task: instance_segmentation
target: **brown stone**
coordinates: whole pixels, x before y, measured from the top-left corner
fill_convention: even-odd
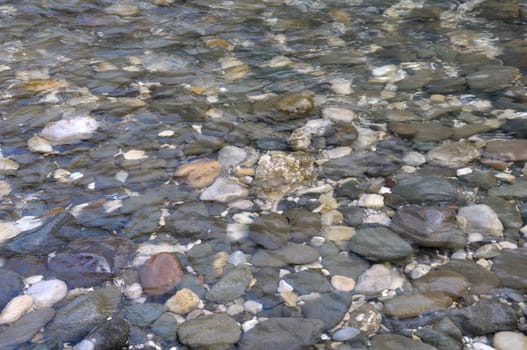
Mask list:
[[[464,295],[469,289],[470,285],[467,279],[462,275],[453,271],[447,270],[440,271],[433,271],[414,281],[414,286],[423,293],[435,292],[444,294],[454,298],[458,298]]]
[[[417,132],[417,129],[411,124],[406,123],[402,122],[389,122],[387,126],[390,131],[401,137],[406,137],[411,138],[415,136]]]
[[[170,291],[180,282],[183,276],[183,268],[178,258],[174,255],[167,253],[160,253],[153,256],[145,262],[140,271],[140,277],[144,292],[148,295],[161,295]]]
[[[488,141],[485,147],[486,152],[488,157],[505,161],[523,161],[527,160],[527,140],[523,139],[518,139],[516,140],[498,140]]]
[[[284,97],[279,101],[277,106],[279,110],[287,113],[301,116],[308,113],[312,111],[314,107],[314,103],[313,99],[314,95],[312,91],[303,91],[305,92],[291,94]]]
[[[221,163],[215,160],[206,160],[198,160],[178,167],[175,173],[175,176],[180,177],[185,177],[190,185],[196,188],[203,188],[209,186],[218,177],[220,173],[222,168]]]
[[[400,295],[388,300],[384,304],[384,312],[387,317],[406,318],[415,317],[429,312],[436,311],[449,307],[453,301],[450,297],[440,293],[429,293],[423,294]]]

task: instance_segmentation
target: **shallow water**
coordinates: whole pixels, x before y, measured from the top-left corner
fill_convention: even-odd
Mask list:
[[[229,313],[239,324],[264,317],[304,317],[317,319],[319,312],[305,305],[319,294],[336,303],[335,288],[346,295],[340,309],[307,344],[319,348],[388,349],[377,333],[412,335],[418,327],[403,319],[447,310],[432,303],[420,311],[399,314],[387,300],[398,294],[416,293],[415,278],[454,259],[476,262],[500,281],[472,293],[477,283],[456,269],[456,276],[471,286],[453,297],[461,314],[447,314],[462,330],[466,349],[476,342],[492,344],[494,333],[504,331],[524,332],[523,305],[527,276],[506,276],[514,265],[524,263],[523,254],[503,254],[524,245],[524,163],[527,159],[523,143],[490,143],[494,139],[507,140],[527,138],[525,4],[512,1],[325,1],[305,0],[233,1],[69,1],[41,1],[0,1],[0,247],[3,270],[16,272],[20,279],[34,276],[65,281],[69,289],[116,284],[123,295],[117,306],[68,338],[56,332],[52,323],[25,340],[4,340],[21,325],[9,321],[0,326],[0,345],[25,348],[30,340],[55,339],[76,344],[107,315],[133,322],[129,338],[132,349],[150,340],[162,348],[203,346],[181,335],[172,338],[151,325],[130,320],[125,311],[138,302],[163,303],[183,286],[194,290],[202,302],[198,312],[178,316],[177,325],[208,311]],[[188,280],[157,295],[130,291],[145,282],[139,274],[149,256],[164,252],[176,254]],[[512,303],[518,324],[476,331],[459,326],[464,311],[484,295]],[[378,262],[397,272],[400,283],[376,290],[343,290],[331,277],[344,275],[360,284],[359,275]],[[340,329],[358,326],[349,322],[350,312],[371,305],[384,317],[383,305],[392,311],[380,330],[368,331],[350,339],[330,338]],[[253,265],[251,285],[232,297],[212,297],[205,292],[244,262]],[[290,283],[299,299],[296,303],[277,291],[278,280],[305,270],[316,272],[317,278],[302,276]],[[245,331],[242,337],[212,348],[257,348]],[[390,231],[375,244],[362,237],[370,227],[390,227]],[[231,311],[248,300],[262,304],[262,310]],[[16,286],[0,298],[1,307],[25,290]],[[333,264],[337,256],[351,256],[339,271]],[[50,305],[55,311],[68,306],[69,298]],[[197,159],[199,172],[182,170]],[[422,333],[419,338],[439,349],[438,344]],[[298,253],[292,243],[315,249]],[[485,204],[482,212],[462,208]],[[473,223],[483,214],[485,223]]]

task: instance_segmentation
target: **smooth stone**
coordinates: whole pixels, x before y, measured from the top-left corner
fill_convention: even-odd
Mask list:
[[[0,314],[0,324],[9,324],[14,322],[21,318],[22,316],[30,310],[33,305],[33,298],[28,295],[19,295],[9,301]]]
[[[448,317],[442,317],[438,322],[434,323],[432,327],[434,330],[446,335],[451,338],[454,339],[459,342],[462,342],[463,337],[463,333],[461,331],[452,320]]]
[[[320,234],[321,228],[321,222],[320,215],[304,209],[300,208],[294,208],[289,210],[284,213],[288,220],[290,225],[290,233],[291,241],[295,243],[301,243],[309,241],[312,237]]]
[[[479,233],[487,237],[501,237],[503,233],[503,226],[495,211],[492,208],[485,204],[476,205],[461,207],[458,212],[458,216],[465,218],[466,222],[466,232],[471,233]]]
[[[388,130],[401,137],[408,138],[413,138],[417,133],[417,128],[412,124],[400,121],[389,121],[387,125]]]
[[[353,290],[354,289],[356,284],[355,280],[349,277],[338,275],[336,275],[331,278],[331,285],[336,289],[334,290],[348,292]]]
[[[433,271],[418,279],[414,280],[413,285],[422,293],[430,293],[435,292],[444,294],[452,298],[458,298],[463,296],[469,291],[470,285],[467,279],[462,274],[447,270],[443,270],[441,271]]]
[[[175,315],[171,313],[167,312],[159,317],[151,326],[152,331],[156,334],[161,336],[166,339],[171,340],[176,340],[177,336],[178,321]]]
[[[486,244],[477,249],[473,256],[478,259],[482,258],[485,259],[490,259],[495,257],[501,254],[503,249],[499,244],[495,243],[489,243],[491,244]]]
[[[220,234],[224,234],[226,230],[226,223],[221,217],[217,217],[213,214],[210,206],[202,202],[187,202],[178,206],[172,214],[165,218],[165,229],[169,232],[175,232],[178,237],[183,237],[195,239],[210,239]]]
[[[273,266],[277,267],[289,265],[301,265],[311,263],[317,260],[320,255],[316,249],[306,245],[289,243],[284,247],[274,250],[266,250],[260,249],[255,252],[252,259],[252,264],[256,266]]]
[[[100,284],[113,278],[125,267],[131,262],[132,257],[135,253],[135,244],[129,240],[124,238],[114,237],[103,238],[99,237],[92,237],[75,240],[69,243],[66,248],[62,250],[50,258],[48,264],[48,269],[53,272],[54,276],[61,280],[66,282],[70,288],[83,287],[89,287]]]
[[[208,186],[212,184],[216,178],[220,175],[222,169],[222,165],[219,161],[213,160],[207,160],[203,159],[188,163],[183,165],[177,168],[175,174],[176,177],[185,177],[189,184],[191,186],[195,188],[203,188]]]
[[[458,201],[459,194],[456,187],[448,180],[443,177],[432,175],[415,175],[401,179],[392,189],[392,192],[402,197],[411,203],[417,204],[424,203],[437,203],[441,202],[454,203]]]
[[[7,328],[1,331],[0,332],[0,348],[6,350],[14,350],[16,346],[24,343],[32,339],[55,315],[55,310],[48,308],[43,308],[31,312],[25,315]]]
[[[410,152],[406,152],[403,156],[402,160],[406,165],[415,166],[419,166],[423,165],[427,161],[425,156],[419,152],[411,151]]]
[[[527,271],[524,269],[519,267],[527,263],[527,248],[520,248],[516,249],[509,249],[503,250],[502,254],[493,259],[492,270],[498,277],[504,287],[516,289],[523,291],[527,291]]]
[[[73,341],[85,335],[92,329],[114,313],[117,309],[121,299],[121,294],[119,290],[112,286],[108,286],[79,296],[69,302],[58,310],[55,317],[52,321],[46,328],[47,334],[63,341]]]
[[[468,142],[448,142],[450,143],[445,143],[430,150],[427,154],[427,159],[430,163],[448,167],[461,167],[470,162],[480,157],[480,150]]]
[[[481,199],[480,203],[489,205],[494,211],[498,216],[505,230],[508,231],[516,232],[524,225],[521,213],[516,203],[513,201],[502,198],[496,197],[487,197]]]
[[[167,253],[159,253],[149,258],[143,265],[140,270],[141,284],[146,295],[161,295],[166,293],[173,289],[181,280],[183,276],[183,269],[179,260],[175,255]]]
[[[277,109],[288,114],[286,118],[285,116],[285,120],[293,119],[297,119],[302,117],[312,111],[314,107],[313,92],[309,91],[302,91],[304,92],[290,94],[283,97],[278,101],[277,105]]]
[[[357,232],[351,239],[349,243],[349,250],[371,261],[389,261],[398,260],[409,256],[413,253],[413,249],[407,242],[402,239],[394,232],[385,227],[379,226],[377,227],[368,227],[360,228]]]
[[[364,194],[362,195],[361,195],[358,201],[358,206],[367,208],[372,209],[382,209],[384,206],[384,198],[382,195],[376,194]]]
[[[467,75],[466,78],[467,83],[470,89],[481,90],[487,92],[492,92],[504,89],[512,85],[513,81],[522,76],[516,67],[500,66],[483,66],[478,68],[478,71]]]
[[[414,125],[416,132],[413,138],[413,142],[435,142],[445,140],[449,138],[452,134],[452,129],[433,123],[419,123]]]
[[[207,201],[229,202],[237,199],[246,198],[248,195],[248,190],[243,186],[233,179],[220,177],[216,179],[213,183],[202,192],[200,196],[200,200]]]
[[[323,322],[317,319],[301,318],[288,318],[274,317],[257,323],[253,328],[243,334],[238,345],[240,350],[258,350],[277,349],[302,350],[315,344],[322,332],[323,326]]]
[[[352,121],[356,118],[356,116],[355,112],[349,109],[340,108],[336,107],[327,107],[323,109],[322,110],[322,114],[323,118],[325,118],[337,123],[342,122],[346,122],[348,123]]]
[[[436,348],[419,340],[406,337],[396,334],[383,334],[374,336],[371,340],[371,345],[370,350],[406,350],[410,349],[415,350],[437,350]]]
[[[402,287],[406,281],[404,277],[395,270],[381,264],[375,264],[359,276],[355,290],[356,292],[369,295],[380,293],[385,290],[395,290]]]
[[[367,303],[354,310],[350,312],[348,322],[349,326],[356,328],[366,335],[371,335],[377,333],[380,328],[382,321],[382,314],[371,304]]]
[[[64,281],[56,279],[51,279],[53,280],[48,280],[37,282],[27,289],[27,294],[32,296],[35,306],[39,308],[44,307],[48,307],[53,305],[61,300],[66,297],[68,290],[66,283]]]
[[[495,300],[480,300],[477,304],[460,309],[454,309],[450,311],[450,317],[462,330],[464,335],[475,335],[473,336],[483,335],[500,331],[508,331],[516,329],[517,321],[517,314],[511,306]]]
[[[64,346],[64,345],[60,340],[54,339],[50,338],[52,339],[47,339],[41,342],[32,345],[26,348],[23,349],[25,350],[62,350]]]
[[[368,269],[369,263],[364,259],[354,254],[343,255],[337,254],[339,255],[331,255],[327,256],[322,259],[322,263],[325,269],[329,271],[331,275],[338,275],[345,276],[354,280],[357,281],[358,276]]]
[[[15,272],[7,269],[0,268],[0,279],[3,283],[0,283],[0,308],[3,309],[8,302],[13,298],[22,293],[24,286],[23,278]]]
[[[392,220],[390,228],[394,231],[398,233],[403,237],[424,247],[453,248],[459,248],[464,246],[466,238],[457,221],[455,209],[449,208],[411,205],[399,208]]]
[[[295,272],[284,276],[282,281],[293,287],[294,290],[299,294],[303,295],[308,294],[312,292],[317,292],[321,293],[330,291],[331,289],[326,277],[320,271],[314,270],[305,270],[303,271]]]
[[[486,133],[494,130],[498,128],[499,124],[495,125],[489,121],[488,123],[480,124],[467,124],[460,127],[456,127],[452,129],[453,133],[452,134],[452,139],[466,139],[473,135]]]
[[[323,330],[328,330],[334,327],[342,320],[351,304],[352,298],[352,294],[347,292],[329,292],[327,293],[319,294],[312,298],[305,300],[303,305],[301,306],[303,314],[308,318],[317,319],[321,320],[324,324]]]
[[[198,295],[197,295],[191,290],[187,288],[183,288],[165,302],[165,306],[172,312],[178,314],[186,314],[190,312],[198,307],[201,301]]]
[[[527,161],[527,140],[523,139],[515,139],[513,140],[491,140],[487,142],[485,146],[485,150],[487,157],[500,159],[506,161]]]
[[[127,307],[126,310],[125,318],[129,321],[134,325],[141,327],[145,327],[149,325],[160,317],[160,316],[169,309],[165,305],[156,303],[144,303],[142,304],[133,304]]]
[[[104,11],[105,13],[115,15],[127,17],[128,16],[134,16],[140,13],[140,8],[136,6],[120,4],[115,4],[105,8]]]
[[[464,276],[468,281],[470,285],[470,293],[475,295],[488,293],[494,289],[499,287],[500,281],[495,273],[486,269],[472,261],[466,260],[451,260],[451,261],[437,268],[437,270],[442,271],[446,270],[448,271],[452,271]]]
[[[347,226],[341,225],[334,225],[330,226],[325,226],[322,230],[323,236],[329,240],[334,241],[347,241],[351,239],[356,233],[355,228]]]
[[[243,295],[251,279],[253,271],[252,267],[248,265],[238,265],[221,277],[219,281],[215,283],[207,294],[206,299],[213,302],[222,303],[231,301]]]
[[[527,337],[523,333],[517,332],[504,331],[502,332],[497,332],[493,337],[493,345],[496,350],[509,350],[513,349],[522,350],[527,350]]]
[[[108,350],[121,349],[127,346],[130,332],[130,323],[125,320],[117,318],[111,318],[113,319],[103,321],[94,328],[90,332],[83,341],[73,347],[73,350]]]
[[[188,320],[181,324],[177,330],[178,339],[183,344],[192,348],[201,349],[222,350],[231,349],[233,345],[240,339],[241,333],[240,327],[236,321],[226,314],[212,314],[198,317],[194,319]]]
[[[249,238],[259,245],[267,249],[276,249],[285,245],[290,240],[290,230],[288,221],[286,217],[277,213],[271,213],[262,215],[249,225]]]
[[[322,164],[321,169],[322,175],[326,176],[333,180],[338,180],[349,177],[376,176],[389,176],[396,172],[401,166],[400,162],[396,161],[392,155],[381,152],[372,152],[364,150],[358,150],[350,155],[332,159]]]
[[[428,344],[435,346],[439,350],[462,350],[462,343],[452,338],[447,335],[432,329],[426,328],[422,328],[416,331],[416,335],[423,341]]]
[[[92,137],[99,126],[97,120],[89,116],[77,116],[72,118],[62,119],[58,121],[47,124],[40,133],[40,136],[49,141],[53,145],[73,144]]]
[[[398,295],[384,302],[384,312],[387,317],[406,318],[415,317],[429,312],[436,311],[448,308],[452,304],[453,300],[448,296],[438,293],[428,293],[424,294]]]
[[[513,184],[509,185],[504,184],[497,187],[493,188],[488,191],[488,195],[492,197],[500,197],[508,199],[521,200],[527,199],[527,181],[519,179]]]
[[[354,338],[362,332],[358,329],[353,327],[346,327],[339,330],[332,335],[332,339],[336,341],[347,341]]]
[[[225,145],[218,153],[218,160],[222,166],[228,169],[233,168],[237,166],[241,163],[248,157],[249,153],[245,149],[238,147],[230,145]]]

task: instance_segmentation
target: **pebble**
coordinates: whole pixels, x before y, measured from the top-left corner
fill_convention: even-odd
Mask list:
[[[27,140],[28,147],[31,151],[35,152],[44,153],[49,153],[53,151],[53,148],[49,141],[44,138],[40,136],[34,136]]]
[[[49,141],[51,145],[73,144],[92,137],[99,126],[97,120],[89,116],[77,116],[70,118],[61,120],[47,124],[43,129],[40,134],[41,137]]]
[[[179,260],[176,256],[168,253],[160,253],[153,256],[146,261],[141,268],[140,273],[142,286],[146,295],[161,295],[166,293],[173,289],[181,280],[183,276],[183,269]]]
[[[175,176],[178,177],[185,177],[188,182],[192,187],[199,188],[203,188],[208,186],[212,184],[215,179],[219,176],[222,169],[222,166],[220,162],[213,160],[199,160],[181,166],[176,169]]]
[[[130,325],[128,321],[117,318],[111,318],[113,319],[103,321],[93,329],[89,333],[84,340],[74,346],[72,350],[98,350],[121,349],[127,346],[130,332]]]
[[[133,16],[138,15],[140,11],[139,7],[130,5],[119,4],[115,4],[110,6],[109,6],[104,9],[104,12],[110,14],[127,17],[128,16]]]
[[[487,142],[485,146],[485,151],[490,154],[491,157],[500,159],[506,161],[527,161],[527,140],[518,139],[516,140],[492,140]]]
[[[419,152],[409,151],[411,152],[406,152],[403,156],[402,161],[406,164],[412,166],[418,166],[422,165],[427,162],[426,161],[426,157],[420,153]]]
[[[355,284],[356,284],[355,280],[349,277],[338,275],[336,275],[331,278],[331,283],[334,288],[338,291],[343,291],[347,292],[351,291],[355,288]]]
[[[353,327],[346,327],[339,330],[332,335],[332,339],[336,341],[347,341],[355,337],[361,333],[362,332],[358,329]]]
[[[231,301],[243,295],[252,277],[253,268],[248,265],[238,265],[221,277],[219,281],[215,283],[207,294],[206,299],[213,302],[220,303]]]
[[[394,232],[385,227],[378,226],[376,227],[364,227],[359,229],[349,242],[349,250],[372,261],[385,261],[398,260],[406,257],[412,254],[413,250],[409,243],[402,239]]]
[[[376,194],[365,194],[361,195],[358,201],[358,206],[373,209],[382,209],[384,206],[384,198],[382,195]]]
[[[327,107],[322,110],[322,116],[327,119],[331,120],[332,122],[339,123],[350,123],[356,118],[356,114],[352,110],[336,107]]]
[[[18,163],[10,159],[6,158],[0,156],[0,174],[10,175],[13,174],[17,171],[20,166]]]
[[[255,315],[263,310],[263,306],[261,303],[251,300],[247,300],[243,305],[245,310],[250,313]]]
[[[233,179],[219,177],[208,187],[202,192],[200,196],[200,200],[207,201],[229,202],[237,199],[244,198],[248,197],[248,190],[243,186]]]
[[[451,142],[449,143],[445,143],[430,150],[427,154],[427,159],[430,163],[448,167],[461,167],[475,159],[479,158],[480,152],[478,148],[467,142]]]
[[[382,321],[382,315],[373,304],[366,303],[357,308],[350,312],[349,317],[348,324],[353,327],[358,329],[366,335],[370,335],[376,333],[380,328]]]
[[[178,314],[187,314],[198,307],[201,301],[198,295],[197,295],[191,290],[187,288],[183,288],[177,292],[165,302],[165,306],[172,312]]]
[[[385,290],[394,290],[402,287],[405,281],[404,277],[394,270],[382,264],[375,264],[359,276],[355,290],[356,292],[366,294],[378,294]]]
[[[33,298],[29,295],[20,295],[10,300],[8,304],[4,308],[0,314],[0,324],[9,324],[14,322],[21,318],[22,316],[30,310],[33,305]]]
[[[54,279],[37,282],[27,289],[27,294],[33,297],[34,305],[38,308],[51,306],[55,304],[61,300],[66,297],[68,290],[67,286],[65,282],[57,279]]]
[[[331,226],[327,226],[323,228],[323,234],[326,239],[333,241],[349,241],[356,233],[355,228],[349,226],[339,225],[333,225]]]
[[[504,228],[496,212],[489,206],[485,204],[480,204],[471,206],[461,207],[458,212],[458,215],[462,217],[466,220],[466,231],[469,233],[479,233],[487,237],[501,237],[503,233]]]
[[[494,334],[493,339],[493,345],[496,350],[509,350],[513,349],[522,350],[527,350],[527,337],[523,333],[517,332],[504,331],[502,332],[498,332]]]
[[[177,328],[177,333],[179,342],[192,348],[225,350],[231,348],[240,339],[241,333],[240,327],[236,321],[226,314],[212,314],[205,315],[186,321]]]
[[[398,295],[384,302],[384,312],[387,317],[404,318],[415,317],[430,312],[445,309],[451,305],[453,301],[451,298],[438,292],[436,293],[417,294],[405,295]]]

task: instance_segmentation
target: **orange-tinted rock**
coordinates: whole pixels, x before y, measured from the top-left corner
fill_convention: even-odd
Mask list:
[[[161,295],[170,291],[180,282],[183,276],[183,269],[179,260],[175,255],[167,253],[161,253],[153,256],[145,262],[140,271],[140,277],[144,292],[148,295]]]
[[[411,138],[415,136],[417,132],[417,129],[411,124],[400,122],[389,122],[387,126],[390,131],[396,134],[401,137],[406,137]]]
[[[181,177],[186,177],[189,184],[196,188],[203,188],[209,186],[217,177],[220,173],[222,168],[222,164],[215,160],[199,160],[181,166],[175,171],[175,176]]]

